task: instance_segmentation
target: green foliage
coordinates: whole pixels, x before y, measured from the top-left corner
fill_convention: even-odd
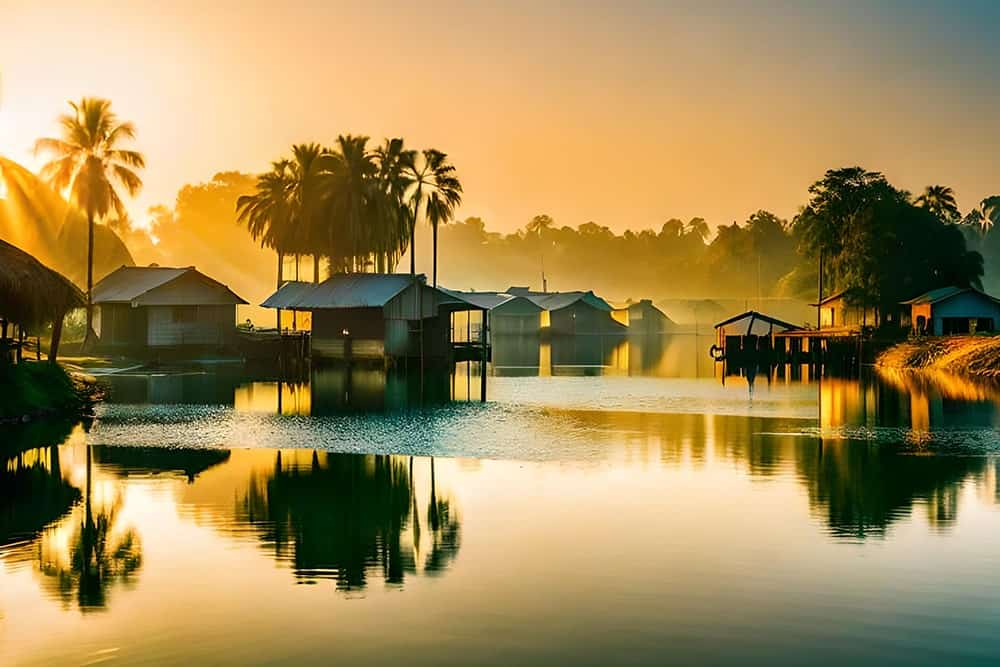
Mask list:
[[[0,386],[4,387],[0,401],[0,420],[19,418],[25,415],[36,415],[46,413],[58,413],[67,414],[80,412],[86,405],[86,399],[82,397],[73,380],[60,365],[43,362],[25,362],[16,365],[0,363]]]
[[[795,220],[794,229],[802,253],[813,262],[822,254],[824,262],[825,295],[840,289],[848,289],[854,300],[877,306],[885,313],[893,312],[901,301],[933,288],[948,286],[979,286],[983,270],[983,260],[979,253],[968,250],[961,230],[949,221],[956,218],[952,211],[954,200],[949,188],[930,187],[914,206],[910,201],[909,194],[890,185],[882,174],[854,167],[829,171],[809,189],[810,201]]]

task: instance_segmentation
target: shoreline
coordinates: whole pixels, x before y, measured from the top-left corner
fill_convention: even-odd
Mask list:
[[[1000,378],[1000,336],[969,335],[933,337],[908,340],[897,344],[879,353],[875,361],[875,367],[896,370],[925,370],[942,371],[954,374],[982,378]]]
[[[0,374],[9,391],[0,401],[0,426],[20,424],[57,419],[80,419],[92,416],[94,406],[103,396],[103,392],[95,378],[77,370],[43,361],[39,362],[24,362],[1,369]]]

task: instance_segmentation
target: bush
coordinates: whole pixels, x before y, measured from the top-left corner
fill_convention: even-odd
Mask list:
[[[0,385],[3,389],[0,399],[0,420],[8,420],[25,416],[59,413],[79,413],[86,409],[89,404],[86,394],[78,384],[60,365],[43,362],[26,362],[14,365],[0,363]]]

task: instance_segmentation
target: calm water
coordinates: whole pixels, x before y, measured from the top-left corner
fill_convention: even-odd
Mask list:
[[[476,365],[422,383],[382,371],[327,369],[296,382],[280,382],[228,367],[111,374],[113,395],[92,424],[46,424],[0,433],[0,664],[335,664],[366,665],[732,664],[985,665],[1000,661],[1000,388],[953,378],[866,374],[861,380],[813,379],[805,368],[723,377],[704,353],[710,343],[681,336],[646,342],[592,339],[499,341],[482,405]]]

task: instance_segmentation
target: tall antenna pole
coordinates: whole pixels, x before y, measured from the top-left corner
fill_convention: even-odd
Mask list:
[[[824,264],[824,253],[821,248],[819,258],[818,292],[817,303],[817,329],[821,329],[821,316],[822,308],[821,304],[823,297]]]

